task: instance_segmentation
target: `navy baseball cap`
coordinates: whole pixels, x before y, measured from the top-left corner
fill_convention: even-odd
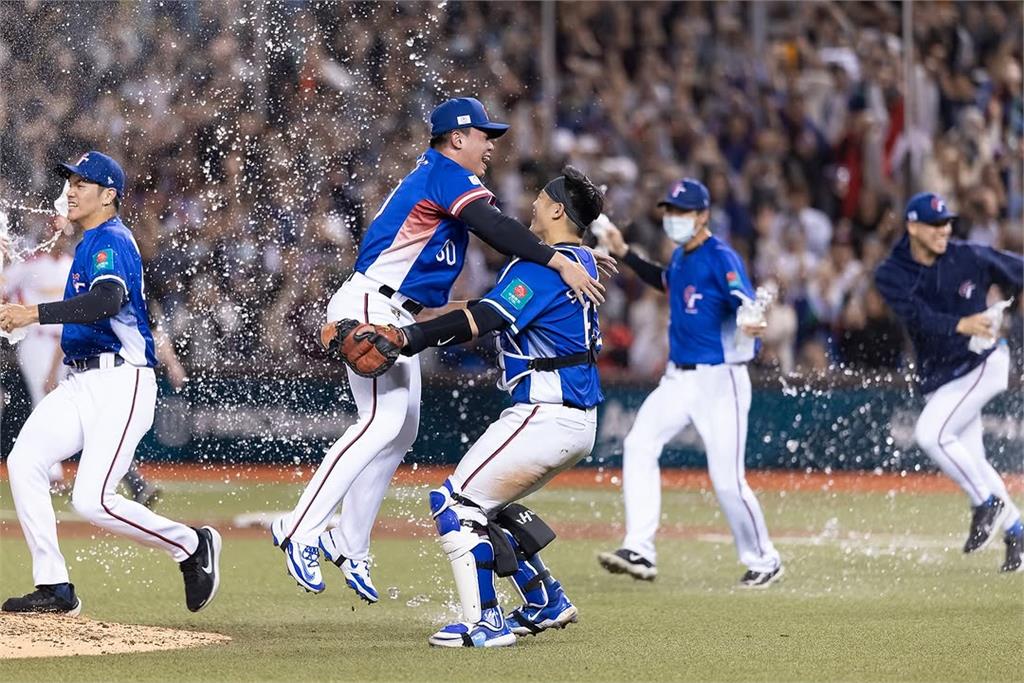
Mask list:
[[[918,222],[933,225],[942,225],[957,217],[955,213],[950,212],[945,202],[939,195],[932,193],[919,193],[909,200],[906,210],[906,221],[911,222]]]
[[[692,178],[683,178],[669,189],[665,197],[657,206],[669,205],[687,211],[699,211],[708,209],[710,205],[710,198],[708,189],[704,184]]]
[[[472,127],[482,130],[491,138],[497,138],[504,134],[509,128],[508,124],[490,121],[482,103],[473,97],[462,97],[448,100],[435,108],[430,115],[431,131],[431,136],[436,136],[459,128]]]
[[[76,164],[61,163],[55,170],[58,175],[68,179],[73,173],[103,187],[116,189],[118,198],[122,199],[124,195],[125,175],[120,165],[110,157],[98,151],[89,151],[80,158]]]

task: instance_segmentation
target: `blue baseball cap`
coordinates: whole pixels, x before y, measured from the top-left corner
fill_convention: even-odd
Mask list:
[[[687,211],[700,211],[708,209],[710,205],[710,198],[708,189],[704,184],[692,178],[684,178],[669,188],[665,197],[657,206],[663,206],[667,205]]]
[[[430,117],[431,129],[431,136],[436,136],[459,128],[472,127],[482,130],[491,138],[498,138],[508,130],[509,125],[490,121],[484,108],[479,100],[469,97],[462,97],[448,100],[436,107],[432,112]]]
[[[919,193],[911,198],[907,205],[906,212],[906,221],[911,222],[918,222],[933,225],[942,225],[956,218],[956,214],[950,212],[944,200],[939,195],[932,193]]]
[[[62,163],[54,170],[58,175],[67,178],[74,174],[78,175],[103,187],[116,189],[118,198],[122,199],[124,195],[125,175],[120,165],[110,157],[98,151],[89,151],[80,158],[75,164]]]

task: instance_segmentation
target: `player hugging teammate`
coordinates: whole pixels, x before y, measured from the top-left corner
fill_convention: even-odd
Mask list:
[[[399,354],[410,357],[429,347],[466,342],[491,332],[497,335],[501,375],[498,386],[510,392],[513,402],[464,455],[452,476],[428,496],[442,549],[451,562],[464,619],[446,626],[428,638],[431,645],[447,647],[492,647],[514,645],[517,635],[535,634],[577,621],[577,611],[538,554],[556,536],[534,511],[514,502],[537,490],[590,453],[596,437],[596,406],[603,400],[595,360],[600,347],[600,332],[594,303],[575,294],[551,269],[514,257],[501,272],[493,289],[466,307],[429,321],[399,328],[341,320],[328,345],[357,372],[373,376],[387,370]],[[563,175],[549,182],[535,200],[531,230],[547,244],[597,277],[598,269],[593,253],[581,245],[586,228],[600,214],[604,199],[597,187],[579,171],[567,166]],[[524,604],[505,615],[497,602],[493,575],[510,577]]]

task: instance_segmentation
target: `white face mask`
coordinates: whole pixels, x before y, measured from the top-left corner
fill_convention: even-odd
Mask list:
[[[684,216],[672,215],[665,215],[663,218],[663,229],[672,241],[678,244],[684,244],[692,238],[696,230],[696,218],[691,215]]]

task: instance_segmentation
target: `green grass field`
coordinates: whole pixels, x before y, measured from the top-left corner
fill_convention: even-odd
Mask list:
[[[455,614],[449,568],[427,527],[411,539],[384,533],[374,541],[374,579],[383,601],[373,607],[357,602],[333,566],[324,567],[329,589],[318,597],[303,592],[286,576],[282,556],[265,537],[225,536],[222,584],[215,602],[199,615],[185,611],[179,569],[162,554],[104,534],[61,540],[89,618],[220,632],[234,638],[229,645],[183,651],[34,660],[0,660],[0,680],[175,681],[266,680],[532,681],[733,680],[1018,681],[1024,679],[1024,574],[1001,575],[1002,543],[966,558],[959,550],[968,520],[967,502],[958,494],[859,494],[828,492],[764,492],[760,497],[787,571],[783,581],[764,592],[748,593],[734,588],[742,571],[712,494],[698,491],[666,491],[665,522],[673,527],[659,543],[659,577],[653,584],[607,574],[594,561],[597,551],[617,547],[623,514],[618,493],[613,490],[551,488],[529,499],[556,529],[587,524],[594,538],[558,540],[544,556],[580,610],[580,622],[564,630],[521,640],[515,648],[481,651],[428,648],[426,638]],[[162,512],[186,520],[227,520],[238,513],[285,509],[294,503],[300,489],[295,485],[167,482]],[[30,590],[29,554],[15,524],[7,482],[0,484],[0,518],[7,521],[0,545],[0,591],[6,596]],[[424,522],[425,486],[393,489],[382,511],[383,519]],[[506,607],[511,607],[511,591],[501,582]]]

